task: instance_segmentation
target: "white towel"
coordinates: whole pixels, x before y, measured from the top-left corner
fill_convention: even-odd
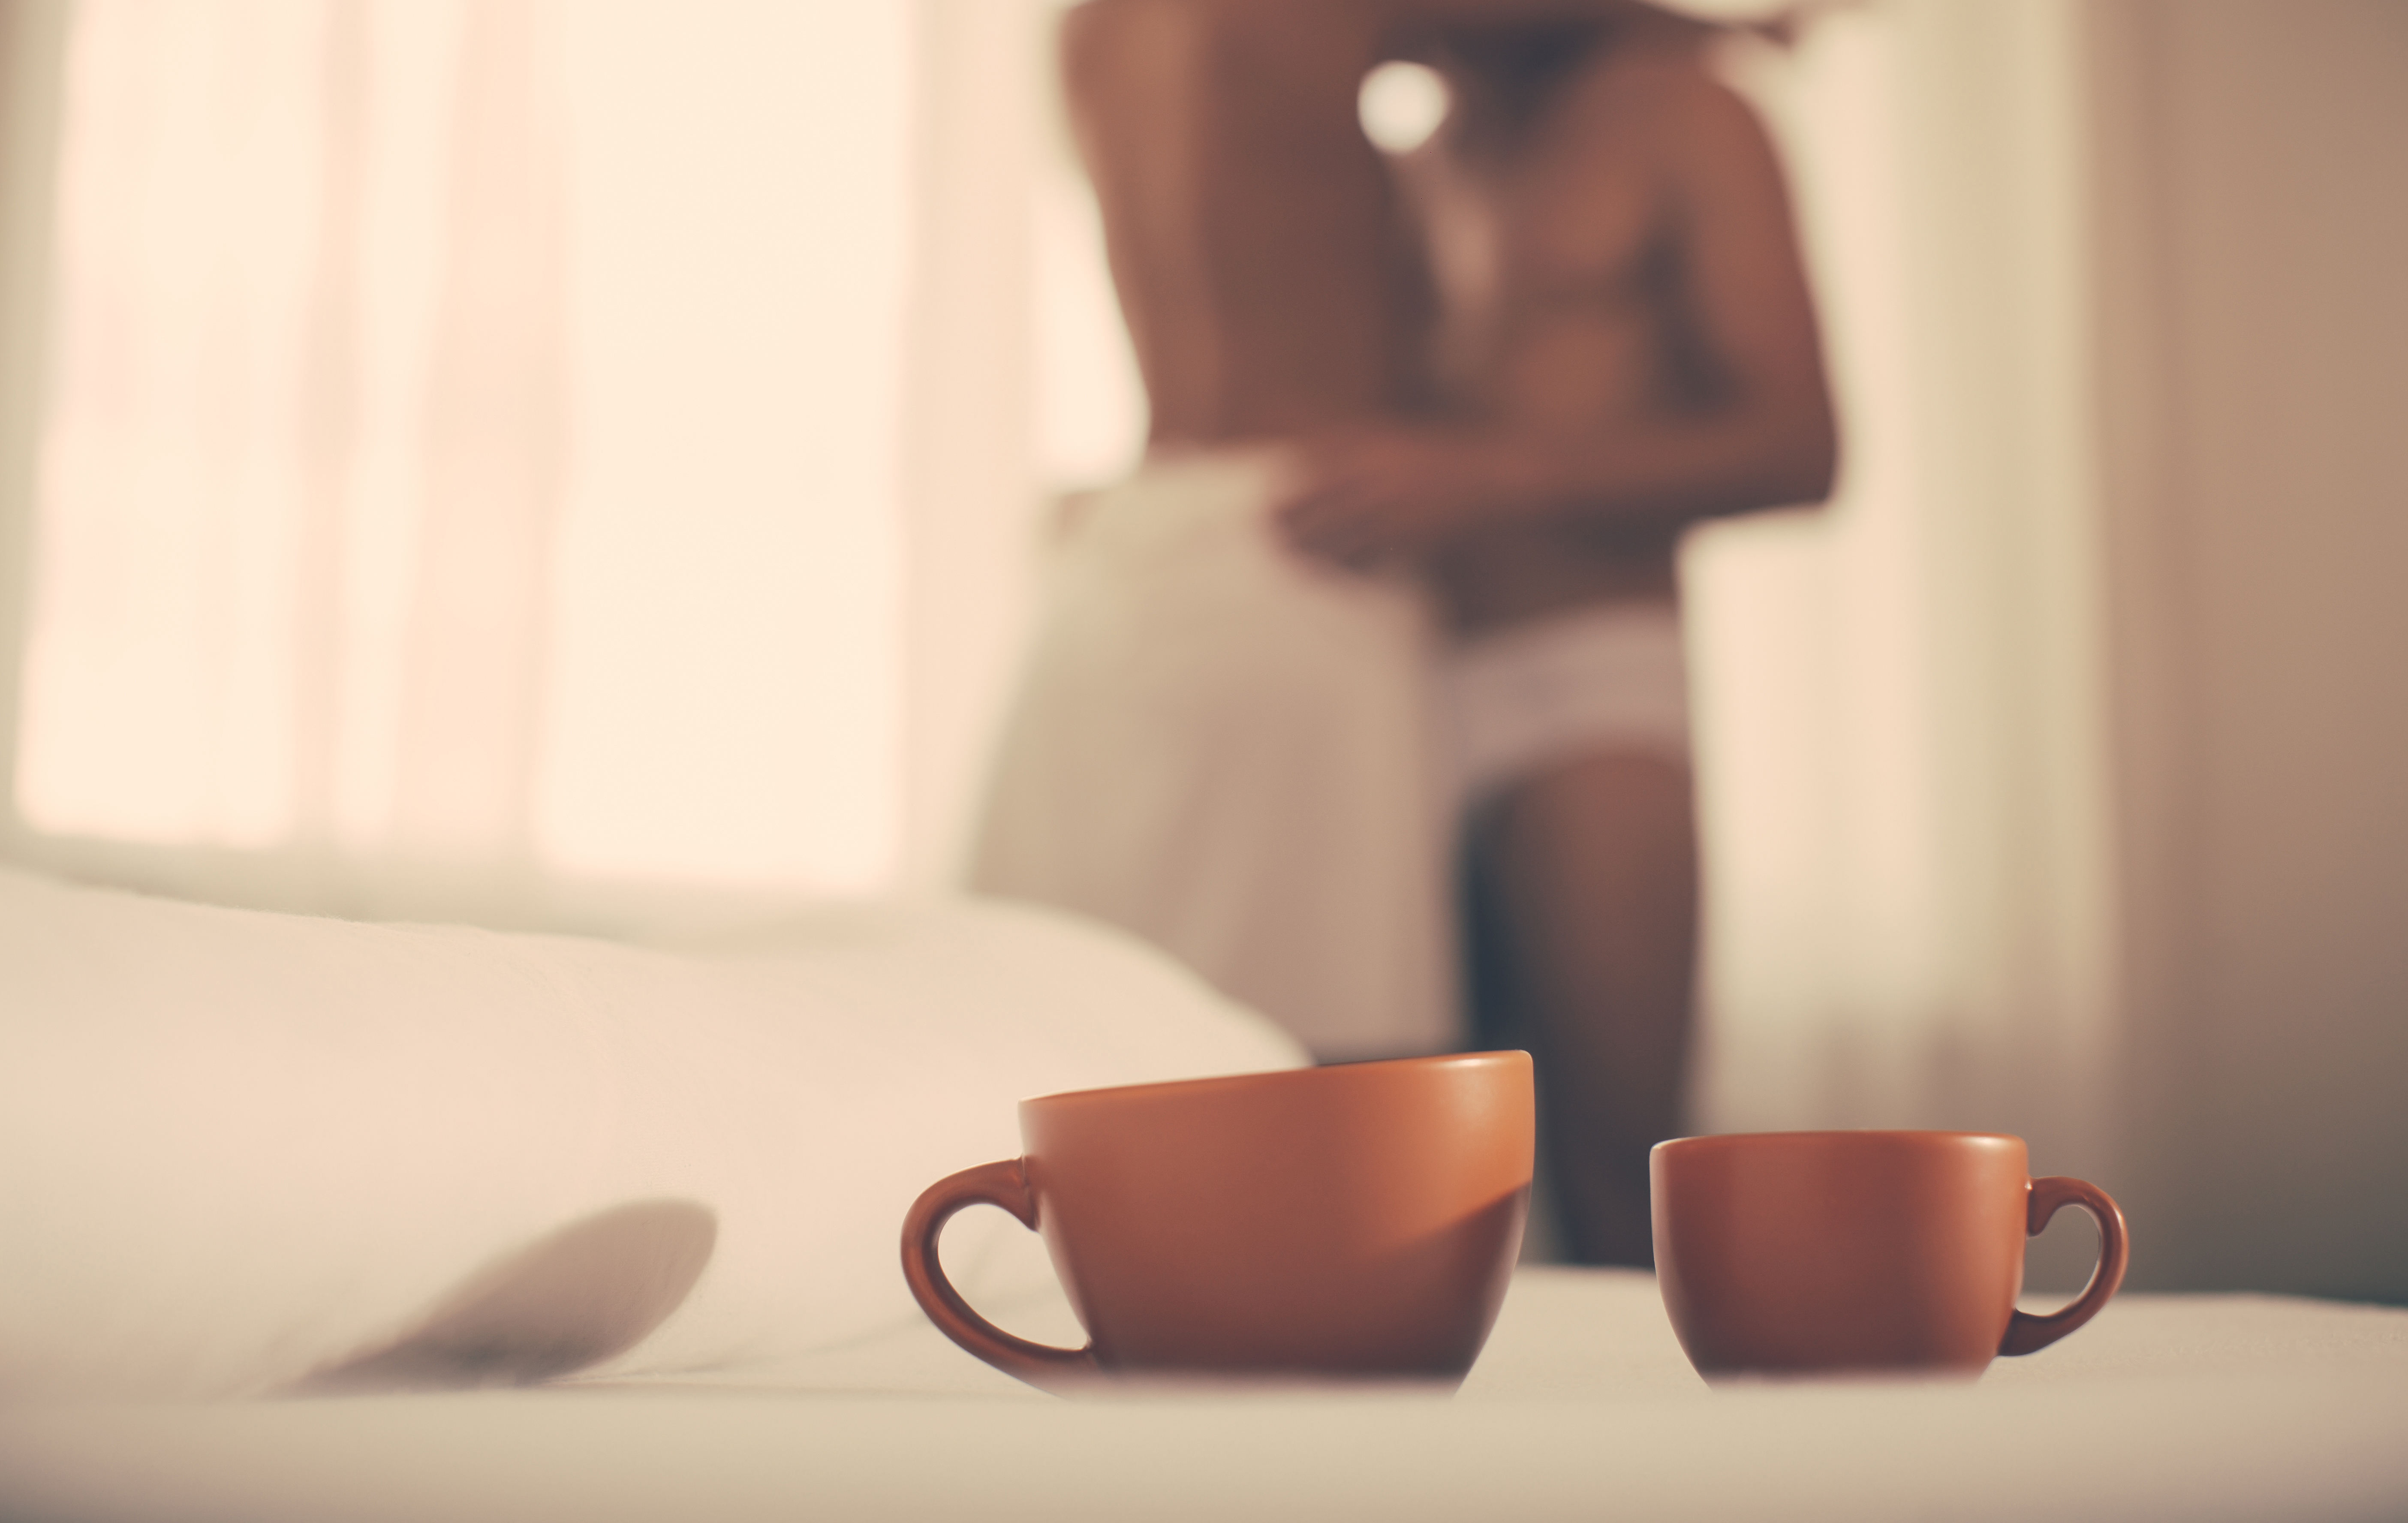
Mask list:
[[[67,886],[0,869],[0,1398],[76,1394],[190,1398],[270,1391],[423,1333],[475,1356],[519,1285],[586,1280],[594,1253],[631,1255],[599,1288],[678,1305],[657,1330],[595,1373],[758,1369],[920,1316],[897,1266],[901,1223],[918,1191],[949,1172],[1019,1154],[1016,1100],[1047,1091],[1293,1066],[1295,1045],[1142,947],[1052,914],[963,903],[828,909],[747,950],[687,955],[573,938],[376,925],[227,910]],[[946,1239],[957,1283],[978,1302],[1046,1287],[1051,1272],[999,1211],[963,1216]],[[607,1329],[521,1328],[539,1344],[604,1355]],[[689,1297],[681,1288],[697,1252],[709,1256]]]
[[[1420,590],[1409,582],[1322,568],[1285,550],[1264,519],[1276,457],[1255,453],[1201,454],[1154,465],[1095,497],[1059,554],[1014,712],[1000,744],[970,878],[974,889],[1070,908],[1125,928],[1180,957],[1225,993],[1270,1016],[1325,1059],[1444,1050],[1457,1040],[1455,955],[1450,888],[1451,826],[1433,727],[1431,622]]]

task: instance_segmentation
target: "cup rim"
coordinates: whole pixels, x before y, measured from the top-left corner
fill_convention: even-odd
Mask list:
[[[2029,1147],[2026,1140],[2018,1134],[1981,1131],[1865,1128],[1714,1133],[1666,1140],[1653,1145],[1651,1155],[1674,1150],[1684,1153],[1722,1150],[1756,1144],[1817,1141],[1887,1141],[1898,1144],[1988,1143]]]
[[[1024,1098],[1020,1105],[1082,1105],[1150,1099],[1176,1094],[1202,1094],[1224,1089],[1328,1081],[1331,1076],[1405,1069],[1494,1068],[1517,1058],[1527,1064],[1531,1056],[1520,1048],[1306,1065],[1298,1068],[1254,1070],[1185,1079],[1084,1088]]]

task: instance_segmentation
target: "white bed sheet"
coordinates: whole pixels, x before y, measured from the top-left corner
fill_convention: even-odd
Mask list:
[[[648,1232],[576,1238],[577,1295],[541,1275],[545,1314],[587,1324],[569,1343],[609,1349],[616,1373],[780,1364],[916,1314],[896,1265],[900,1223],[919,1191],[947,1173],[1019,1153],[1016,1100],[1035,1093],[1297,1066],[1303,1050],[1155,952],[1107,929],[1032,908],[968,901],[834,904],[713,947],[673,950],[458,927],[374,925],[224,909],[66,884],[0,867],[0,1395],[199,1400],[266,1393],[419,1341],[457,1297],[540,1245],[634,1210],[675,1214]],[[1051,1271],[1000,1211],[982,1211],[948,1241],[969,1293],[1050,1286]],[[700,1280],[690,1279],[695,1220],[707,1223]]]
[[[1994,1366],[1979,1383],[1811,1382],[1709,1389],[1687,1369],[1645,1274],[1532,1268],[1519,1273],[1492,1343],[1461,1391],[1157,1392],[1074,1402],[1039,1395],[962,1356],[924,1324],[903,1325],[736,1386],[588,1383],[528,1391],[199,1404],[40,1404],[0,1409],[0,1517],[142,1523],[165,1519],[368,1523],[387,1520],[893,1519],[1678,1518],[1683,1519],[2391,1519],[2408,1516],[2408,1311],[2277,1298],[2127,1295],[2063,1345]],[[1026,1306],[1006,1319],[1042,1332],[1059,1307]]]

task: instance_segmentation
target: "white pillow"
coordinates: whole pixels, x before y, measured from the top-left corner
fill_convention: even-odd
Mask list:
[[[1052,1090],[1294,1066],[1304,1058],[1292,1041],[1154,954],[1111,933],[1038,910],[968,902],[833,908],[741,950],[681,954],[572,938],[364,924],[221,909],[75,887],[0,869],[0,1394],[228,1395],[273,1390],[391,1343],[494,1263],[591,1215],[645,1200],[695,1202],[717,1218],[701,1280],[656,1332],[603,1368],[634,1375],[769,1365],[916,1315],[896,1266],[900,1221],[917,1191],[947,1172],[1018,1153],[1015,1100]],[[1028,1287],[1011,1283],[963,1286],[1001,1297]]]

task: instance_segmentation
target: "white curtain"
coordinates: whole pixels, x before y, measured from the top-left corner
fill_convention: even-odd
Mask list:
[[[2100,1097],[2111,1075],[2115,987],[2093,451],[2081,45],[2077,0],[1888,0],[1820,19],[1791,55],[1760,57],[1745,75],[1785,148],[1817,281],[1843,411],[1845,466],[1828,510],[1719,526],[1697,537],[1690,557],[1709,869],[1705,1122],[1717,1130],[1899,1125],[2010,1129],[2031,1137],[2040,1167],[2102,1169]]]
[[[904,847],[898,882],[915,890],[956,883],[991,740],[1016,676],[1054,504],[1062,494],[1114,481],[1140,458],[1147,424],[1145,397],[1106,267],[1099,220],[1054,80],[1053,27],[1068,0],[918,0],[914,250],[903,481],[908,568]]]
[[[66,10],[37,428],[24,464],[31,531],[13,795],[17,855],[215,896],[318,908],[531,922],[641,920],[667,907],[889,886],[907,851],[906,669],[919,650],[907,611],[905,459],[939,458],[980,419],[917,399],[929,431],[907,442],[905,364],[910,250],[918,31],[910,7],[620,0],[222,0],[177,5],[84,0]]]

